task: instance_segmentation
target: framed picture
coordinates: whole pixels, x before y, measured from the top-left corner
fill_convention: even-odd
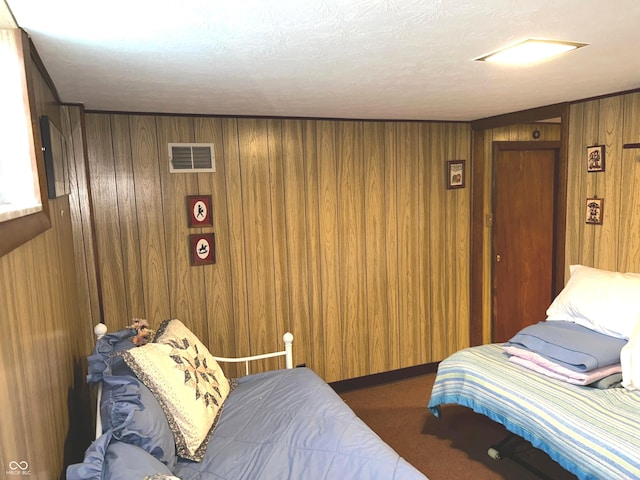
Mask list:
[[[50,120],[48,116],[44,115],[39,118],[39,122],[41,137],[48,192],[48,199],[54,199],[70,193],[70,187],[68,167],[67,148],[66,139],[62,134]]]
[[[211,207],[212,199],[211,195],[191,195],[186,197],[187,199],[187,204],[188,224],[189,228],[208,226],[212,226],[212,214]]]
[[[465,160],[453,160],[451,161],[447,161],[447,189],[465,188]]]
[[[586,203],[586,218],[585,220],[587,224],[594,224],[601,225],[603,222],[603,216],[604,198],[587,198]]]
[[[206,233],[204,234],[193,234],[189,235],[189,246],[191,254],[191,265],[196,266],[212,264],[216,264],[215,247],[215,233]]]
[[[587,170],[589,173],[598,172],[605,172],[605,145],[595,145],[593,146],[587,146]]]

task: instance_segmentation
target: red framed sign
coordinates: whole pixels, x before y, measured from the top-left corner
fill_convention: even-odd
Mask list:
[[[188,223],[190,228],[208,226],[212,226],[212,205],[211,195],[191,195],[186,197],[187,199],[187,205]]]
[[[204,233],[202,234],[193,234],[189,235],[189,242],[191,262],[191,266],[197,266],[211,264],[215,264],[216,260],[215,251],[215,233]]]

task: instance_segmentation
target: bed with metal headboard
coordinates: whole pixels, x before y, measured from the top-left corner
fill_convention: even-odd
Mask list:
[[[326,382],[308,368],[293,368],[292,351],[293,336],[289,332],[283,336],[284,347],[282,351],[238,359],[213,356],[197,337],[180,320],[168,320],[161,325],[151,342],[136,347],[136,329],[127,329],[112,333],[96,331],[101,335],[89,360],[88,381],[100,385],[96,439],[87,449],[83,463],[68,466],[67,480],[110,480],[140,478],[177,478],[184,480],[315,478],[423,479],[427,478],[405,461],[358,418]],[[284,368],[253,374],[249,373],[249,364],[254,361],[280,357],[284,358]],[[239,378],[227,378],[220,366],[224,362],[245,363],[245,375]]]

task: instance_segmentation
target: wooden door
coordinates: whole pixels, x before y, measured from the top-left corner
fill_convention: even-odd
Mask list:
[[[558,149],[522,146],[516,149],[512,146],[502,145],[495,148],[494,173],[493,298],[493,325],[492,334],[494,342],[505,342],[524,327],[546,319],[545,313],[553,297],[554,233],[555,192]]]

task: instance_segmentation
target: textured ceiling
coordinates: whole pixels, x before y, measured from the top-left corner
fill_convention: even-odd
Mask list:
[[[535,107],[639,88],[640,0],[542,0],[527,2],[520,0],[206,0],[114,0],[99,2],[88,0],[6,0],[20,26],[30,34],[63,102],[83,103],[88,110],[266,116],[384,119],[473,120]],[[528,38],[545,38],[589,43],[589,46],[532,66],[509,67],[473,61],[476,57]]]

